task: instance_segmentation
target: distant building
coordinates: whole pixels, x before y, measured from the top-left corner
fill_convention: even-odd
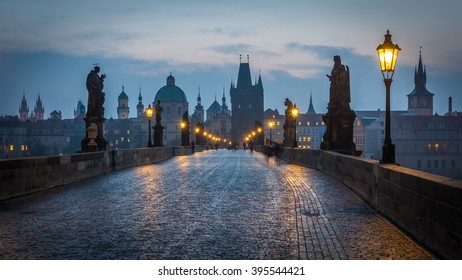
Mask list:
[[[391,111],[391,136],[395,149],[396,163],[406,167],[431,173],[454,178],[462,178],[462,114],[452,113],[452,98],[449,98],[448,112],[443,116],[433,115],[433,94],[426,89],[426,72],[422,64],[421,52],[419,58],[419,64],[416,69],[414,77],[415,88],[408,96],[408,111]],[[385,133],[384,111],[354,111],[357,115],[354,128],[354,140],[358,150],[363,150],[362,157],[380,160],[382,156],[382,149]]]
[[[181,145],[181,131],[180,124],[183,118],[183,114],[187,111],[189,105],[185,94],[183,90],[175,84],[175,78],[170,74],[167,78],[167,84],[158,90],[154,100],[153,107],[160,101],[163,108],[162,117],[162,126],[164,126],[163,135],[163,145],[170,146]]]
[[[255,122],[263,123],[264,104],[263,93],[264,91],[261,76],[260,74],[257,82],[254,86],[252,83],[249,64],[249,55],[248,57],[247,63],[240,63],[237,84],[236,86],[232,81],[230,90],[231,100],[231,119],[232,117],[231,135],[232,141],[242,142],[246,134],[253,130],[255,127]]]
[[[415,115],[429,116],[433,115],[433,98],[434,94],[428,91],[426,87],[426,71],[422,63],[421,51],[419,57],[419,62],[414,74],[414,82],[415,86],[412,92],[407,95],[408,99],[408,113]]]
[[[40,97],[40,94],[38,94],[38,95],[35,107],[34,108],[35,118],[38,120],[44,120],[44,115],[45,111]]]
[[[25,98],[25,93],[23,93],[23,97],[19,108],[19,117],[21,121],[26,121],[28,119],[29,115],[29,107]]]
[[[321,142],[326,128],[322,118],[322,114],[316,114],[312,100],[312,95],[310,95],[309,109],[306,114],[299,114],[296,126],[296,138],[298,147],[308,149],[320,149]],[[270,139],[270,134],[272,142],[279,143],[283,143],[283,127],[285,120],[285,114],[280,114],[278,110],[267,109],[264,114],[264,133],[266,139]],[[274,125],[270,132],[269,123],[271,120],[274,124]]]
[[[197,123],[197,122],[204,123],[205,118],[204,109],[204,108],[201,103],[200,88],[200,86],[198,90],[197,104],[195,107],[194,112],[191,117],[191,123],[194,127]]]
[[[118,119],[128,119],[129,117],[129,107],[128,103],[129,99],[127,94],[126,94],[124,90],[124,86],[122,86],[122,92],[119,94],[118,99],[118,105],[117,109]]]
[[[74,110],[74,119],[79,118],[85,118],[86,114],[86,109],[84,104],[79,100],[75,109]]]
[[[139,118],[143,115],[145,114],[144,107],[143,103],[142,102],[141,87],[140,85],[139,92],[137,108],[137,118]]]

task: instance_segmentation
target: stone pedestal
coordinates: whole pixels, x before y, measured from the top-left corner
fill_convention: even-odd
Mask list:
[[[153,126],[154,132],[154,147],[159,147],[163,146],[163,131],[164,127],[159,123],[156,123],[154,127]]]
[[[185,121],[185,127],[181,129],[181,146],[189,146],[190,144],[190,124],[188,120],[186,123]]]
[[[353,140],[353,124],[355,120],[356,116],[353,110],[348,108],[339,110],[338,108],[329,107],[327,115],[323,115],[323,120],[326,126],[326,131],[325,131],[321,145],[321,150],[330,150],[338,152],[345,154],[354,155],[359,155],[362,153],[356,150],[356,146]]]
[[[283,143],[282,143],[284,147],[293,147],[295,139],[294,140],[295,134],[295,122],[293,118],[286,118],[285,122],[283,126],[284,131],[283,134],[284,140],[283,138]]]
[[[104,126],[105,118],[95,117],[88,117],[84,119],[86,126],[86,135],[81,142],[81,152],[106,151],[107,147],[107,142],[104,137]],[[96,130],[97,132],[96,137],[93,135],[95,127],[96,124]]]

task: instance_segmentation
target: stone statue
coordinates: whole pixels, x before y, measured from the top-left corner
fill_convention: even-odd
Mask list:
[[[99,66],[95,66],[93,70],[87,75],[86,84],[87,89],[89,94],[88,97],[87,117],[95,117],[104,118],[104,107],[103,107],[105,99],[105,93],[102,91],[104,87],[104,80],[106,77],[105,73],[100,76],[97,74],[101,71]]]
[[[284,105],[288,107],[287,108],[285,111],[286,120],[287,119],[291,119],[292,117],[292,113],[293,103],[287,98],[286,97],[284,104]]]
[[[187,123],[189,123],[189,118],[188,111],[187,109],[183,115],[183,121]]]
[[[350,85],[349,70],[348,66],[344,66],[341,62],[341,57],[335,54],[334,58],[334,65],[330,75],[326,75],[330,81],[330,93],[329,106],[336,107],[343,109],[350,109],[349,105],[350,101]]]
[[[161,115],[163,111],[163,107],[160,105],[161,101],[159,99],[157,103],[155,106],[156,123],[156,124],[160,124],[161,122]]]

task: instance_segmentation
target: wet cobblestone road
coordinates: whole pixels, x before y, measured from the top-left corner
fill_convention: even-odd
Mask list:
[[[33,195],[0,203],[0,259],[430,259],[435,258],[411,240],[395,227],[374,211],[351,191],[335,180],[317,171],[267,158],[260,154],[238,151],[219,150],[202,152],[189,156],[177,157],[155,165],[143,166],[112,173],[74,184]]]

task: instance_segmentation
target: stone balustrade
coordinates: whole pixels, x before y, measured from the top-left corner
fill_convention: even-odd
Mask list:
[[[125,149],[100,152],[81,153],[47,157],[24,158],[4,160],[0,160],[0,200],[4,200],[33,193],[86,179],[103,174],[114,171],[137,166],[155,163],[168,159],[174,156],[188,155],[192,153],[191,147],[186,146],[184,147],[162,147],[129,149]],[[202,146],[195,146],[195,152],[203,151],[206,148]]]

